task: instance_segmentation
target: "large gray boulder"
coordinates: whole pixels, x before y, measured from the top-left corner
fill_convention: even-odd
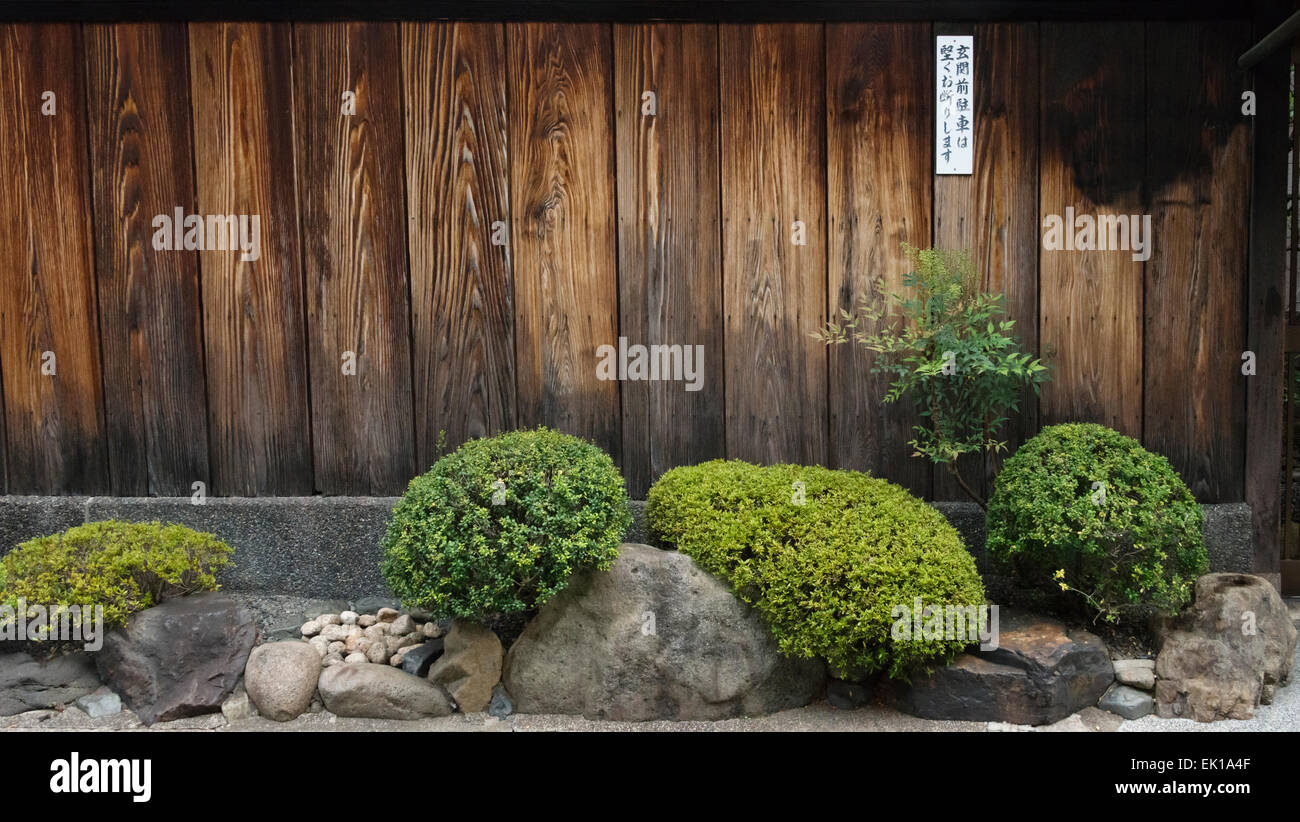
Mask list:
[[[414,719],[451,715],[452,709],[449,700],[441,688],[425,679],[384,664],[364,663],[344,663],[326,668],[319,677],[319,691],[325,708],[338,716],[386,719]]]
[[[1189,717],[1201,721],[1251,718],[1257,705],[1271,703],[1275,688],[1288,682],[1294,665],[1297,632],[1283,600],[1267,579],[1242,573],[1211,573],[1197,579],[1194,602],[1165,628],[1162,646],[1156,662],[1156,713],[1163,717]]]
[[[322,667],[321,656],[313,647],[303,641],[284,641],[260,645],[253,650],[249,657],[244,676],[245,686],[249,697],[261,715],[276,721],[288,721],[307,711],[316,690]]]
[[[83,652],[78,651],[61,655],[47,661],[39,661],[25,653],[0,654],[0,716],[8,716],[28,711],[66,705],[97,690],[101,684],[90,656]]]
[[[585,572],[546,605],[524,631],[506,656],[504,683],[519,713],[581,714],[589,718],[639,721],[657,719],[712,720],[742,715],[756,715],[808,704],[818,693],[826,672],[821,661],[783,658],[761,617],[733,595],[726,585],[702,570],[686,555],[639,544],[624,544],[610,571]]]
[[[213,592],[177,598],[130,616],[126,626],[109,632],[95,660],[100,676],[146,724],[219,711],[224,699],[233,691],[242,674],[258,634],[256,615],[230,598]]]
[[[1043,725],[1056,722],[1086,707],[1094,706],[1114,680],[1113,666],[1105,645],[1097,636],[1080,629],[1069,629],[1059,621],[1004,607],[999,612],[998,648],[961,654],[950,664],[897,689],[899,707],[917,716],[931,719],[1004,722],[1022,725]]]

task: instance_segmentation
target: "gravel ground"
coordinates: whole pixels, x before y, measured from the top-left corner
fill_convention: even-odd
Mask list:
[[[556,715],[514,715],[503,720],[481,713],[413,721],[380,720],[338,717],[323,711],[280,723],[258,717],[229,723],[219,714],[162,722],[147,729],[129,710],[108,718],[92,719],[75,707],[62,711],[33,711],[0,720],[0,730],[97,731],[198,731],[319,732],[323,731],[450,732],[724,732],[743,731],[766,732],[852,732],[931,731],[982,732],[1243,731],[1300,731],[1300,685],[1280,689],[1274,705],[1259,707],[1253,720],[1198,723],[1192,720],[1166,720],[1152,716],[1131,722],[1092,707],[1049,726],[1036,727],[999,723],[922,720],[885,707],[871,706],[855,711],[840,711],[823,702],[762,717],[742,718],[710,722],[690,721],[615,722]]]

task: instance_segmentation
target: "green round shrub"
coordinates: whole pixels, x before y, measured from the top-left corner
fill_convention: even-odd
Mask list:
[[[559,432],[539,428],[470,441],[437,462],[429,472],[412,480],[395,510],[383,540],[382,572],[392,590],[410,607],[425,608],[441,618],[481,619],[535,609],[565,587],[574,573],[587,568],[609,569],[631,519],[623,479],[609,456],[593,444]]]
[[[1138,441],[1095,423],[1070,423],[1045,428],[1007,459],[996,481],[987,510],[987,546],[991,556],[1008,566],[1021,584],[1045,592],[1073,591],[1082,594],[1093,610],[1113,621],[1133,606],[1152,606],[1164,612],[1174,612],[1189,601],[1196,577],[1209,570],[1202,532],[1204,513],[1185,484],[1164,457],[1145,450]]]
[[[29,605],[58,606],[103,606],[106,626],[123,625],[130,615],[171,598],[217,588],[215,573],[228,563],[232,548],[214,536],[174,524],[99,521],[77,526],[57,534],[27,541],[0,559],[0,601],[16,610],[20,598]]]
[[[739,597],[765,617],[783,654],[825,659],[838,676],[852,679],[883,671],[892,677],[906,677],[923,665],[948,661],[969,644],[968,639],[917,636],[911,633],[911,619],[900,615],[900,607],[913,614],[918,599],[922,607],[959,608],[970,614],[981,612],[986,601],[981,579],[957,532],[939,512],[894,484],[861,473],[791,465],[760,467],[737,461],[719,460],[668,471],[649,491],[646,515],[654,538],[691,556],[703,568],[729,581]],[[899,620],[907,622],[908,632],[896,637]]]

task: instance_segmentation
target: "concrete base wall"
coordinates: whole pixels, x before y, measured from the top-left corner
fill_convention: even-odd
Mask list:
[[[203,505],[195,505],[187,498],[50,497],[0,496],[0,556],[30,538],[56,533],[81,523],[106,519],[174,522],[218,535],[235,549],[233,564],[219,579],[228,590],[287,594],[324,598],[356,598],[366,596],[391,596],[379,572],[380,542],[397,497],[332,497],[208,498]],[[1213,571],[1250,571],[1253,557],[1251,509],[1244,503],[1203,505],[1206,514],[1205,539]],[[990,573],[985,549],[983,512],[971,502],[934,503],[961,533],[982,574]],[[642,501],[631,503],[634,519],[626,541],[649,542]]]

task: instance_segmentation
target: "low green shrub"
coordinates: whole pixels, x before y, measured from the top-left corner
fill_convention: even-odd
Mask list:
[[[623,479],[609,456],[592,443],[540,427],[470,441],[437,462],[427,474],[414,478],[396,507],[384,538],[381,570],[390,587],[408,606],[425,608],[441,618],[481,619],[535,609],[565,587],[573,573],[586,568],[608,569],[617,555],[618,545],[631,520]]]
[[[1095,614],[1113,622],[1136,605],[1173,613],[1189,601],[1196,577],[1209,570],[1202,534],[1203,512],[1187,487],[1165,458],[1144,449],[1138,441],[1098,424],[1074,423],[1048,427],[1022,445],[1005,463],[995,483],[987,514],[987,546],[991,556],[1008,566],[1022,585],[1044,592],[1072,591],[1082,595]]]
[[[649,490],[646,515],[654,538],[691,556],[703,568],[729,581],[740,598],[755,607],[767,621],[781,651],[788,656],[823,657],[840,677],[857,678],[878,672],[903,678],[927,664],[947,661],[969,644],[966,640],[893,635],[901,607],[911,610],[918,599],[925,606],[984,607],[984,590],[972,557],[942,514],[896,485],[861,473],[791,465],[761,467],[738,461],[716,461],[670,470]]]
[[[106,626],[122,625],[130,615],[171,598],[218,588],[215,573],[227,564],[231,548],[213,535],[173,524],[100,521],[77,526],[57,534],[27,541],[0,559],[0,601],[16,609],[19,598],[31,605],[102,605]]]

